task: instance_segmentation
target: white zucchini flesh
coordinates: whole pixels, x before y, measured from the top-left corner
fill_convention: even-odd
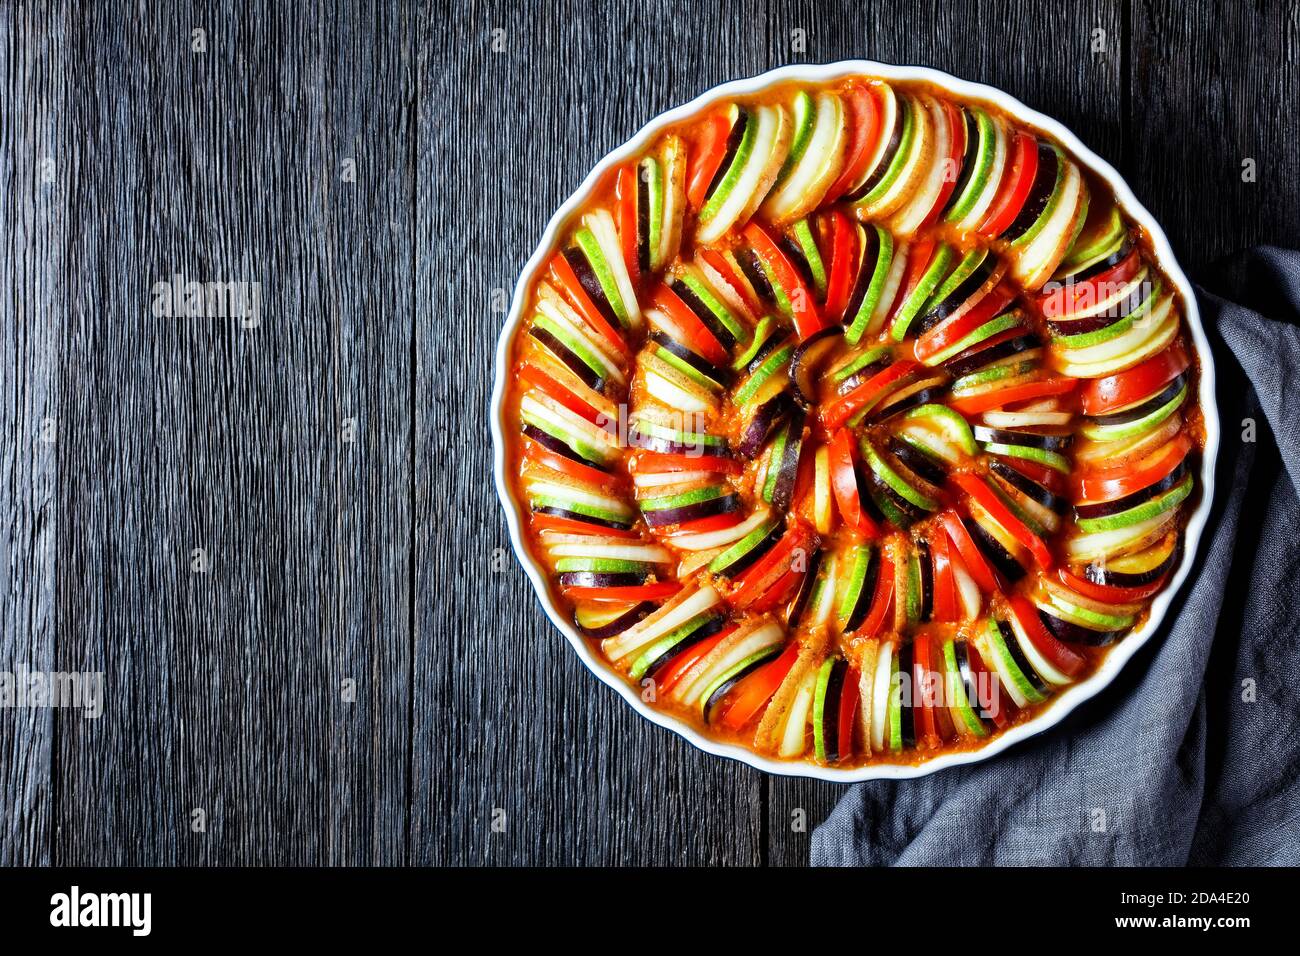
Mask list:
[[[768,166],[782,119],[776,107],[760,106],[751,113],[749,121],[756,124],[752,150],[734,186],[714,215],[709,220],[700,222],[695,240],[701,245],[708,245],[717,241],[737,222],[758,186]]]
[[[1066,164],[1065,178],[1061,197],[1057,206],[1040,232],[1019,254],[1012,272],[1027,290],[1037,289],[1047,281],[1056,269],[1069,247],[1082,203],[1086,206],[1086,186],[1077,167],[1073,162],[1063,159]]]
[[[797,219],[818,205],[834,174],[838,174],[843,146],[845,124],[843,106],[838,97],[831,94],[822,94],[817,97],[814,125],[807,147],[788,177],[764,201],[762,209],[765,216],[776,223],[783,223]]]
[[[755,215],[778,177],[789,153],[793,138],[794,124],[788,110],[783,105],[775,105],[769,108],[774,112],[777,124],[767,155],[767,164],[762,167],[748,199],[737,220],[737,227],[742,226]]]
[[[683,143],[676,135],[667,137],[661,156],[661,164],[664,170],[664,197],[663,218],[658,249],[652,252],[651,269],[657,271],[667,266],[676,258],[680,244],[685,206],[685,180],[686,166]]]
[[[892,132],[899,119],[900,100],[888,84],[876,84],[875,89],[880,92],[882,100],[880,104],[880,129],[885,132],[879,138],[874,150],[859,180],[851,185],[846,194],[851,195],[860,189],[875,171],[883,159],[892,136]],[[905,104],[901,104],[902,108],[907,108]]]
[[[657,372],[647,371],[644,379],[647,392],[652,396],[673,408],[688,412],[705,412],[714,408],[714,403],[706,401],[697,395],[682,388]]]
[[[546,286],[542,285],[536,309],[571,334],[577,337],[590,347],[604,368],[605,376],[620,384],[626,384],[627,378],[621,367],[621,363],[613,357],[604,345],[603,336],[597,333],[565,302]]]
[[[592,232],[613,274],[632,328],[637,329],[642,328],[643,320],[635,290],[627,270],[614,220],[610,213],[604,209],[597,209],[583,216],[583,222]]]
[[[977,640],[977,649],[986,663],[991,663],[1002,689],[1010,695],[1018,708],[1024,708],[1029,704],[1029,700],[1018,688],[1015,682],[1011,679],[1002,655],[993,652],[991,641],[986,632],[985,628],[981,628]]]
[[[1149,315],[1139,320],[1126,332],[1107,342],[1084,349],[1052,349],[1057,370],[1072,377],[1095,378],[1110,375],[1137,365],[1163,349],[1177,336],[1179,329],[1179,315],[1172,307],[1172,297],[1167,296],[1153,308]],[[1081,352],[1093,357],[1095,361],[1080,361]]]
[[[973,230],[982,222],[991,206],[995,197],[998,193],[1005,168],[1008,148],[1008,136],[1003,122],[998,117],[991,117],[995,131],[994,154],[988,180],[979,198],[964,218],[954,224],[958,230],[966,232]]]
[[[1133,552],[1165,535],[1167,525],[1172,523],[1179,509],[1173,509],[1128,527],[1079,535],[1065,539],[1064,548],[1071,562],[1080,562]]]
[[[950,553],[950,561],[956,582],[958,595],[962,608],[963,619],[968,621],[976,619],[982,610],[982,594],[978,585],[967,571],[962,563]]]
[[[602,651],[609,660],[617,662],[641,650],[650,643],[697,616],[710,610],[720,602],[719,594],[709,585],[694,591],[684,590],[658,610],[621,634],[602,641]]]
[[[578,543],[563,543],[550,548],[549,553],[552,558],[575,557],[609,558],[658,564],[671,562],[672,558],[667,550],[657,545],[617,545],[605,543],[582,544]]]
[[[803,753],[806,745],[806,732],[818,678],[818,668],[813,667],[808,669],[785,719],[785,724],[779,749],[778,755],[787,759],[799,756]]]
[[[879,646],[874,677],[874,685],[872,693],[872,709],[870,742],[873,751],[882,751],[885,747],[888,723],[893,657],[895,650],[893,643],[882,641]]]
[[[670,695],[686,705],[692,707],[700,703],[704,694],[719,676],[756,653],[781,642],[784,638],[784,630],[773,621],[753,626],[747,630],[733,635],[722,645],[699,662],[686,674]]]
[[[596,426],[542,393],[528,392],[521,397],[520,412],[531,414],[563,429],[573,432],[595,445],[604,448],[612,453],[618,450],[619,446],[617,437],[607,430]]]
[[[926,105],[930,116],[930,127],[934,130],[933,142],[930,153],[920,159],[926,168],[918,173],[918,183],[912,194],[891,219],[890,225],[896,236],[911,236],[928,215],[944,185],[953,134],[946,112],[937,100],[929,100]]]
[[[673,547],[692,552],[710,550],[734,543],[764,524],[770,517],[770,513],[765,508],[757,511],[747,519],[729,528],[696,534],[689,534],[671,538],[670,541]]]
[[[564,499],[602,509],[624,517],[631,518],[635,516],[635,511],[627,504],[621,500],[583,490],[575,485],[566,485],[540,480],[528,482],[526,489],[531,496],[540,496]]]
[[[872,218],[888,216],[900,206],[916,188],[919,176],[923,175],[934,150],[935,133],[928,105],[919,98],[912,98],[907,107],[913,111],[914,121],[913,138],[902,169],[896,180],[886,193],[868,207],[863,207],[863,213]]]
[[[859,693],[860,697],[858,710],[859,724],[862,738],[870,748],[877,660],[879,653],[880,642],[871,639],[863,645],[859,665]]]
[[[714,472],[703,470],[699,471],[681,472],[641,473],[634,476],[633,483],[638,488],[656,488],[706,479],[712,476]]]
[[[897,241],[894,246],[893,257],[879,298],[868,322],[867,335],[875,336],[882,328],[901,285],[906,271],[909,254],[909,245],[904,241]]]
[[[1037,412],[1026,411],[1016,412],[990,411],[983,414],[984,423],[990,427],[1008,429],[1038,426],[1057,426],[1069,424],[1073,417],[1070,412],[1049,411]]]
[[[1058,686],[1066,686],[1073,683],[1072,679],[1058,670],[1041,654],[1018,621],[1015,614],[1010,614],[1008,617],[1011,628],[1023,654],[1032,668],[1048,683]]]

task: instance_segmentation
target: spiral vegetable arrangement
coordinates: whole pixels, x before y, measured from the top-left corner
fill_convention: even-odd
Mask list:
[[[537,561],[548,568],[578,627],[646,698],[716,735],[769,755],[832,764],[923,760],[941,751],[976,747],[1088,673],[1110,645],[1136,625],[1178,561],[1183,511],[1193,493],[1203,426],[1194,400],[1197,369],[1182,333],[1179,300],[1117,204],[1055,143],[983,106],[866,77],[724,105],[663,136],[590,202],[533,286],[530,317],[514,344],[511,404],[521,436],[510,451]]]

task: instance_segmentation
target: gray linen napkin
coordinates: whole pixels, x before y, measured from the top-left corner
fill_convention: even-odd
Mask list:
[[[849,790],[812,838],[813,865],[1300,865],[1300,611],[1297,607],[1300,520],[1300,252],[1261,246],[1224,262],[1198,299],[1216,357],[1222,434],[1214,506],[1193,572],[1172,605],[1164,626],[1112,685],[1053,729],[983,764],[945,771],[916,781],[863,783]]]

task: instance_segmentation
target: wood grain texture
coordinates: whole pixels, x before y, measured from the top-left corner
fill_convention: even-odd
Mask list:
[[[933,65],[999,87],[1063,121],[1126,173],[1193,270],[1228,249],[1267,240],[1295,245],[1300,198],[1294,118],[1300,38],[1291,4],[1201,7],[1171,0],[1065,4],[744,2],[709,7],[665,0],[523,4],[275,3],[258,0],[189,6],[18,4],[0,6],[0,220],[2,224],[0,554],[7,572],[0,615],[0,665],[105,671],[108,709],[98,721],[46,710],[0,710],[0,864],[806,864],[809,833],[843,791],[711,759],[640,718],[584,669],[544,615],[512,554],[492,481],[488,414],[493,348],[514,283],[551,213],[602,156],[658,113],[723,81],[785,64],[859,57]],[[153,284],[173,276],[261,283],[261,323],[153,315]],[[1257,159],[1257,182],[1239,180],[1244,157]],[[39,441],[45,419],[57,421],[57,441]],[[193,549],[205,549],[208,570],[193,571]]]

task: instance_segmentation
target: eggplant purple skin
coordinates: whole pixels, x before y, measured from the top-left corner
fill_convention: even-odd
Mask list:
[[[1032,667],[1021,648],[1010,624],[999,619],[996,624],[1012,658],[1016,665],[1025,675],[1034,688],[1044,694],[1050,693],[1050,688],[1046,681]]]
[[[1129,495],[1109,501],[1074,505],[1075,518],[1090,519],[1111,516],[1138,507],[1151,499],[1171,490],[1185,478],[1188,472],[1188,464],[1185,459],[1169,475],[1157,482]]]
[[[934,460],[895,435],[891,435],[886,447],[903,466],[921,480],[937,487],[942,485],[947,478],[948,470]]]
[[[722,514],[730,513],[740,509],[743,505],[742,499],[736,494],[729,494],[677,508],[669,508],[642,512],[647,525],[653,528],[661,528]]]
[[[856,602],[847,619],[844,626],[844,634],[851,634],[861,626],[869,613],[878,581],[881,562],[879,556],[879,552],[873,549],[873,555]]]
[[[1038,164],[1034,181],[1030,189],[1024,205],[1011,225],[998,237],[1003,240],[1013,241],[1030,228],[1043,212],[1055,186],[1060,158],[1054,149],[1045,142],[1038,142]]]
[[[1153,583],[1169,572],[1181,559],[1183,540],[1180,534],[1168,556],[1156,566],[1148,571],[1136,574],[1108,571],[1102,564],[1094,563],[1087,565],[1082,572],[1084,579],[1101,586],[1130,587],[1142,587]]]
[[[1027,571],[1014,557],[1003,548],[1001,544],[974,519],[964,519],[963,524],[979,550],[1008,581],[1013,583],[1024,577]]]
[[[1022,473],[995,456],[991,456],[989,460],[990,472],[1039,505],[1059,515],[1065,515],[1071,508],[1068,500],[1055,494],[1045,487]]]
[[[1046,628],[1058,639],[1068,644],[1080,644],[1093,647],[1103,647],[1113,643],[1127,633],[1128,629],[1106,632],[1098,632],[1066,621],[1039,609],[1039,617]]]
[[[557,338],[545,329],[533,325],[528,334],[550,351],[580,380],[594,391],[604,394],[608,383]]]
[[[817,402],[818,397],[815,393],[813,380],[820,362],[827,347],[833,345],[834,339],[843,339],[843,329],[839,326],[833,325],[822,329],[810,336],[795,349],[788,372],[797,396],[807,407]]]
[[[671,454],[681,454],[689,456],[727,458],[732,457],[729,446],[700,443],[687,443],[677,442],[640,432],[634,424],[629,426],[629,432],[627,438],[627,447],[640,449],[653,452]]]
[[[621,633],[637,623],[655,609],[656,605],[650,601],[642,601],[614,620],[602,627],[596,628],[587,628],[581,625],[575,617],[575,625],[588,639],[599,640],[614,636]]]
[[[698,372],[724,387],[731,384],[733,376],[730,370],[716,366],[700,356],[686,346],[678,342],[663,332],[656,330],[650,336],[651,340]]]
[[[791,605],[787,617],[787,627],[792,630],[797,626],[807,607],[823,557],[823,551],[817,547],[809,557],[805,573],[801,583],[799,591]]]
[[[847,660],[837,657],[832,665],[832,670],[828,680],[823,707],[823,738],[825,742],[826,757],[828,762],[835,763],[839,761],[842,750],[839,739],[839,714],[843,689],[848,668]]]
[[[773,647],[770,652],[753,662],[717,688],[706,701],[703,708],[704,720],[706,724],[711,723],[713,709],[742,681],[761,667],[773,660],[781,651],[781,647]]]
[[[530,424],[525,424],[521,430],[523,434],[545,448],[563,457],[582,464],[601,472],[609,473],[609,469],[604,465],[586,458],[581,455],[561,440],[552,436]]]
[[[669,282],[670,288],[710,332],[725,349],[731,349],[736,343],[735,336],[699,298],[686,283],[678,281]]]
[[[1188,383],[1189,371],[1185,370],[1152,397],[1130,410],[1102,416],[1090,416],[1088,421],[1101,426],[1127,424],[1144,417],[1155,411],[1174,399],[1179,392]]]
[[[891,405],[887,405],[868,416],[871,423],[880,423],[888,420],[906,411],[924,404],[937,402],[945,392],[946,385],[935,385],[918,391]]]
[[[939,366],[956,378],[977,370],[996,360],[1041,346],[1041,339],[1026,330],[1025,333],[993,345],[986,345],[987,338],[981,341],[954,356]],[[999,315],[1007,315],[1009,310],[1004,310]]]
[[[665,651],[662,655],[649,665],[641,679],[653,679],[665,666],[682,653],[699,642],[719,632],[723,627],[726,621],[725,616],[717,614],[702,622],[694,631]]]
[[[616,530],[629,530],[632,526],[632,522],[621,522],[597,518],[568,510],[549,506],[535,507],[531,509],[535,513],[576,521],[592,525],[599,528],[608,528]]]
[[[1008,429],[993,428],[982,425],[976,425],[971,429],[977,441],[984,443],[993,443],[1036,448],[1049,451],[1063,451],[1069,447],[1073,438],[1072,434],[1057,435]]]
[[[971,709],[985,728],[992,728],[992,723],[985,714],[980,698],[976,677],[970,663],[968,642],[964,639],[954,641],[954,654],[959,674]]]
[[[920,617],[921,622],[927,622],[932,618],[934,597],[934,574],[930,546],[924,539],[917,539],[914,544],[919,556],[919,560],[922,592],[921,598]]]
[[[915,709],[913,703],[919,691],[915,686],[914,647],[910,640],[901,643],[898,648],[899,674],[905,676],[906,683],[902,689],[902,704],[900,711],[901,727],[903,746],[910,749],[915,747],[917,736],[915,730]]]
[[[559,575],[559,581],[562,587],[587,587],[600,588],[638,586],[644,584],[648,578],[648,574],[632,573],[606,573],[582,571],[580,572],[564,572]]]
[[[791,415],[786,427],[789,433],[785,444],[771,503],[777,511],[786,511],[791,505],[802,451],[805,417],[802,409],[796,409]]]
[[[715,572],[724,577],[732,577],[750,567],[773,547],[785,533],[785,529],[782,523],[776,522],[767,535],[746,552],[738,557],[729,565]]]
[[[585,254],[580,248],[575,246],[566,250],[563,254],[583,289],[606,321],[617,328],[619,321],[617,315],[605,294],[604,289],[591,266]]]
[[[753,459],[759,454],[769,435],[794,409],[794,404],[788,393],[783,391],[759,406],[743,432],[737,446],[736,452],[743,457]]]

